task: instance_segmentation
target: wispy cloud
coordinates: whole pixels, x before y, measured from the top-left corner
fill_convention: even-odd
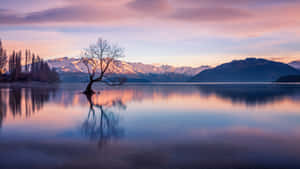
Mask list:
[[[238,45],[246,53],[245,44],[227,43],[231,39],[244,40],[260,37],[263,39],[267,37],[276,36],[276,40],[279,44],[273,51],[278,51],[284,47],[281,44],[287,33],[293,32],[293,36],[288,38],[300,39],[296,34],[300,34],[300,0],[109,0],[42,0],[38,1],[32,0],[2,0],[0,10],[0,36],[5,36],[5,39],[10,40],[12,35],[7,35],[8,31],[15,32],[24,30],[38,32],[60,32],[62,37],[69,38],[72,36],[77,40],[86,41],[87,38],[96,38],[96,36],[106,36],[110,39],[120,41],[125,44],[136,58],[141,55],[154,55],[158,57],[157,53],[151,52],[144,54],[146,49],[152,50],[163,47],[158,45],[172,44],[170,49],[159,50],[160,53],[164,53],[165,56],[170,56],[178,52],[178,57],[184,55],[202,56],[206,55],[232,55],[241,54],[240,50],[235,50],[229,45]],[[190,41],[194,43],[193,50],[200,49],[202,53],[193,51],[187,54],[186,49],[192,49],[187,45],[181,47],[183,41]],[[270,55],[274,56],[271,45],[268,49],[269,54],[266,52],[260,54],[264,56]],[[208,43],[212,46],[208,48],[201,48],[201,46],[206,44],[207,39],[213,39]],[[296,49],[280,50],[289,53],[297,53]],[[55,53],[50,54],[55,56],[67,53],[60,50]],[[225,46],[234,50],[229,51],[221,50],[220,46]],[[43,40],[49,37],[43,33],[39,38]],[[256,51],[262,51],[266,48],[262,46],[258,46]],[[247,44],[249,49],[256,44]],[[103,29],[111,29],[109,33]],[[186,48],[177,52],[178,48]],[[226,43],[223,38],[229,39]],[[217,46],[219,49],[212,49]],[[137,49],[133,49],[134,45]],[[218,50],[218,53],[213,53]]]
[[[148,14],[155,15],[164,13],[169,12],[172,7],[168,0],[134,0],[130,2],[127,5],[129,8],[142,13],[146,13]]]
[[[217,28],[231,29],[238,34],[242,32],[251,32],[254,34],[282,29],[294,29],[300,26],[298,18],[300,17],[300,3],[296,0],[226,0],[222,1],[212,0],[131,0],[107,1],[91,0],[85,1],[81,0],[65,0],[63,4],[52,8],[21,13],[13,9],[0,9],[0,25],[28,25],[33,24],[38,25],[46,24],[50,25],[65,24],[80,24],[91,23],[104,26],[114,23],[115,25],[122,26],[132,25],[132,23],[138,23],[143,26],[146,23],[163,23],[166,27],[170,28],[175,26],[186,27],[193,25],[200,25],[195,28],[206,27],[205,23],[213,23],[216,25],[208,25],[213,29]],[[152,16],[150,19],[144,16]]]
[[[170,17],[176,20],[188,21],[193,22],[214,22],[219,21],[217,22],[224,21],[230,21],[238,19],[246,19],[250,17],[251,17],[251,13],[245,10],[241,10],[236,8],[232,8],[216,7],[212,8],[208,7],[209,8],[178,8],[175,13],[173,13]]]

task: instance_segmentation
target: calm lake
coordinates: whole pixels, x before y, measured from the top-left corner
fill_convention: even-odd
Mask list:
[[[158,83],[156,84],[127,84],[123,86],[110,88],[102,85],[94,86],[100,92],[89,99],[81,93],[86,84],[69,84],[51,85],[47,84],[9,85],[1,85],[0,100],[0,168],[8,169],[13,168],[78,168],[137,169],[141,168],[178,169],[213,168],[300,168],[300,84],[275,84],[269,83],[253,84],[234,84]]]

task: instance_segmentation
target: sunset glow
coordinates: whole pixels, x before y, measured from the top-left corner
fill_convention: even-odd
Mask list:
[[[300,0],[0,0],[0,169],[56,169],[60,168],[73,169],[131,169],[147,168],[155,169],[170,168],[195,169],[199,168],[220,169],[274,169],[281,168],[296,169],[300,168],[300,77]]]
[[[148,63],[159,63],[163,64],[200,66],[201,65],[216,65],[234,59],[242,59],[246,57],[260,57],[278,61],[288,62],[294,60],[300,59],[300,52],[299,48],[300,36],[299,30],[300,26],[300,3],[295,0],[225,0],[221,1],[213,0],[119,0],[112,1],[96,0],[42,0],[38,1],[32,0],[25,1],[21,0],[5,0],[1,2],[0,17],[0,37],[5,41],[5,45],[9,50],[29,48],[40,53],[43,58],[51,58],[68,56],[72,57],[80,55],[80,50],[101,36],[121,45],[126,49],[126,56],[125,60]]]

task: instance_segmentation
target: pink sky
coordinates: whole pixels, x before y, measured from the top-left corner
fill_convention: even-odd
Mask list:
[[[126,49],[126,56],[125,60],[149,63],[159,63],[175,65],[186,65],[197,66],[209,64],[214,65],[227,61],[249,57],[260,57],[287,62],[300,59],[300,49],[299,45],[300,39],[300,0],[294,0],[173,0],[114,0],[110,1],[102,0],[26,0],[3,0],[0,9],[0,35],[8,49],[19,49],[30,48],[39,53],[42,57],[49,58],[69,56],[71,57],[79,55],[81,49],[86,47],[99,37],[103,37],[122,46]]]

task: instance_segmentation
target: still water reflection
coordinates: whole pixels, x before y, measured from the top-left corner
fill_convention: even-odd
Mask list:
[[[100,148],[106,144],[111,138],[120,138],[123,134],[123,130],[119,125],[119,118],[111,111],[107,109],[105,109],[105,104],[94,103],[93,98],[92,100],[91,96],[86,96],[90,106],[88,114],[86,119],[83,123],[82,128],[83,134],[88,137],[92,140],[99,140],[98,145]],[[122,103],[122,100],[113,100],[112,102],[112,106],[117,106],[124,109],[127,107]]]
[[[300,110],[300,85],[294,84],[155,84],[151,85],[133,84],[115,88],[107,88],[103,86],[96,86],[102,92],[90,98],[80,93],[85,84],[67,84],[58,86],[42,85],[32,85],[20,86],[16,85],[2,86],[0,92],[0,168],[144,168],[281,168],[300,168]]]

